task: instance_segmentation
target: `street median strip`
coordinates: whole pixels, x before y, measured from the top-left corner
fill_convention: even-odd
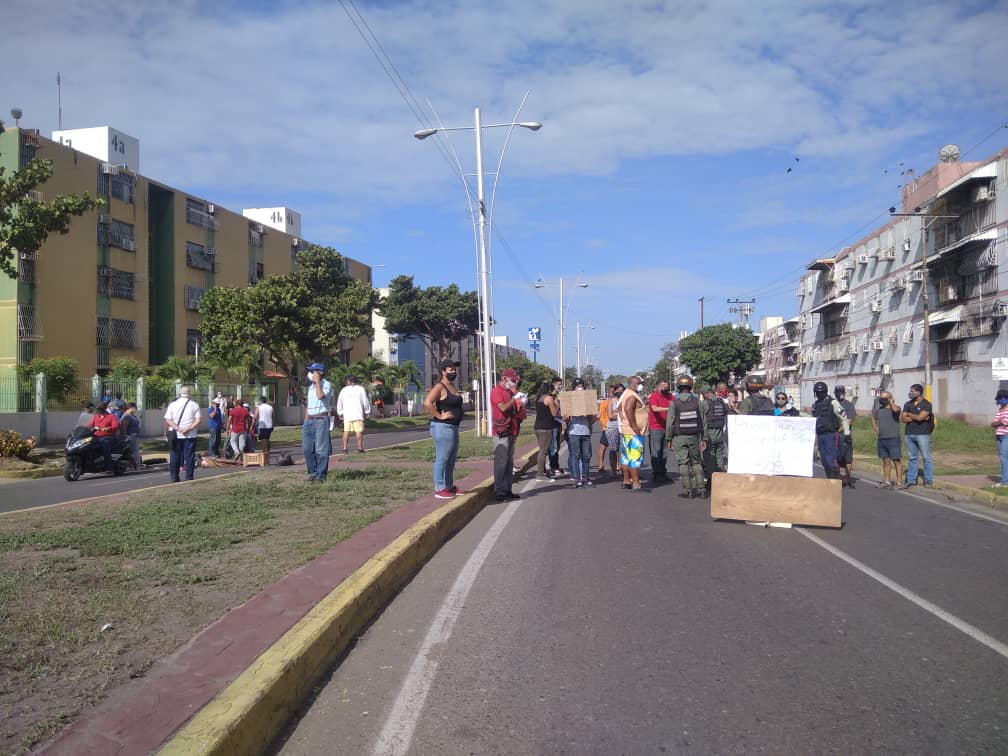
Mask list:
[[[437,550],[475,517],[493,494],[493,477],[482,481],[477,487],[421,519],[335,588],[294,626],[186,724],[158,752],[163,756],[255,754],[265,751],[311,693],[317,680],[327,672],[358,636]],[[525,453],[519,466],[526,468],[537,452],[533,449]]]

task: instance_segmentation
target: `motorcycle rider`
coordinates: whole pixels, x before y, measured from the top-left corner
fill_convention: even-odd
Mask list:
[[[816,400],[812,408],[812,413],[816,420],[817,447],[827,479],[839,479],[838,462],[838,439],[841,429],[845,434],[849,433],[849,424],[845,411],[836,399],[830,397],[826,383],[819,381],[813,385],[813,392]]]
[[[692,393],[693,379],[688,376],[681,376],[676,383],[678,393],[669,407],[666,434],[669,439],[669,450],[675,450],[683,488],[679,496],[683,498],[704,498],[706,494],[703,479],[700,446],[700,441],[703,430],[702,425],[699,399]]]
[[[103,451],[105,470],[109,472],[113,472],[112,453],[112,443],[119,430],[119,419],[109,411],[109,403],[104,401],[98,404],[92,424],[95,439]]]

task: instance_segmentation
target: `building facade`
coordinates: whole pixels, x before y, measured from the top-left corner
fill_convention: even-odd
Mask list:
[[[133,152],[134,146],[112,129],[84,138],[69,130],[57,134],[62,143],[41,137],[36,131],[13,128],[0,133],[0,162],[8,176],[37,157],[53,161],[53,176],[30,197],[44,202],[68,193],[83,192],[104,199],[104,208],[74,219],[67,235],[53,234],[36,254],[21,257],[16,280],[0,275],[0,376],[15,372],[17,366],[38,357],[67,356],[78,360],[81,375],[104,374],[117,357],[130,357],[142,363],[157,365],[173,355],[197,355],[201,338],[199,306],[206,291],[213,286],[245,287],[269,275],[291,272],[304,241],[284,230],[292,216],[285,216],[274,226],[147,177],[124,161],[117,162],[116,143],[107,157],[104,141],[115,138]],[[343,358],[347,363],[370,354],[370,338],[345,343]],[[371,267],[347,258],[348,271],[354,278],[371,282]],[[81,144],[100,155],[95,157],[77,148]],[[140,161],[137,143],[133,162]]]
[[[978,162],[943,161],[904,188],[902,208],[887,224],[832,257],[813,260],[798,285],[800,308],[797,324],[801,344],[798,359],[802,404],[811,404],[811,384],[822,379],[832,388],[843,384],[856,407],[868,408],[880,389],[888,389],[902,402],[911,383],[925,384],[926,365],[931,366],[931,398],[937,415],[983,423],[989,418],[998,381],[992,377],[991,359],[1008,356],[1008,340],[1001,330],[1008,312],[1008,254],[1008,153],[1007,149],[991,159]]]

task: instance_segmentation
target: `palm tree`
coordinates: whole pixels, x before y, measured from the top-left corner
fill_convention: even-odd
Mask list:
[[[161,365],[156,368],[155,373],[159,376],[166,379],[178,381],[182,383],[193,383],[197,380],[198,372],[194,359],[191,357],[181,357],[172,355]]]
[[[411,384],[420,385],[420,376],[418,368],[414,362],[407,360],[397,366],[388,366],[389,375],[394,386],[397,399],[401,404],[404,392]]]
[[[351,372],[357,376],[361,381],[373,382],[375,378],[381,378],[386,381],[389,376],[390,366],[375,357],[368,357],[357,361],[351,365]]]

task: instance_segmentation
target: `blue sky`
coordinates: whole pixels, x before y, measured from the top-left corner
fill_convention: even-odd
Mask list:
[[[1008,67],[1003,56],[1008,3],[628,2],[524,0],[516,2],[357,2],[356,6],[418,103],[431,102],[446,126],[467,126],[479,105],[486,123],[509,121],[526,91],[531,91],[521,118],[545,123],[538,133],[516,130],[505,156],[495,208],[494,273],[497,330],[523,345],[531,325],[543,328],[543,360],[555,363],[557,288],[533,289],[535,279],[585,281],[569,303],[567,364],[574,363],[574,323],[587,323],[591,360],[608,372],[631,372],[654,364],[662,344],[699,325],[699,297],[706,297],[706,324],[731,319],[725,299],[756,297],[755,317],[795,314],[798,275],[811,258],[839,250],[886,221],[886,208],[899,202],[903,170],[926,171],[946,142],[959,144],[967,160],[985,158],[1008,144]],[[475,246],[462,184],[431,138],[420,143],[410,135],[421,126],[338,2],[131,3],[7,0],[4,11],[4,57],[19,73],[4,77],[0,107],[21,106],[24,126],[56,129],[56,71],[62,72],[64,128],[110,125],[141,139],[141,172],[234,209],[285,204],[304,213],[304,236],[374,265],[378,285],[403,272],[423,285],[451,283],[475,289]],[[459,131],[449,138],[467,173],[475,171],[473,134]],[[504,130],[486,131],[486,170],[495,170]]]

